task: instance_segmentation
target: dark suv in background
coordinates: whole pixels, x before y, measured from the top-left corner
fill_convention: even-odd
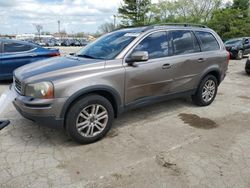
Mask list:
[[[244,55],[250,54],[250,37],[244,37],[246,38],[241,38],[231,39],[225,42],[225,44],[227,51],[229,51],[232,58],[239,59],[239,60],[243,58]]]
[[[61,125],[65,127],[69,135],[75,140],[81,143],[92,143],[103,137],[110,129],[114,119],[119,114],[130,109],[168,99],[186,96],[191,96],[195,104],[199,106],[206,106],[211,104],[216,96],[217,88],[224,78],[228,67],[229,56],[220,37],[212,30],[203,26],[194,26],[186,24],[182,25],[153,26],[125,29],[112,32],[103,36],[83,49],[73,56],[55,58],[22,67],[16,70],[14,76],[14,86],[17,96],[14,102],[16,109],[26,118],[45,124]]]

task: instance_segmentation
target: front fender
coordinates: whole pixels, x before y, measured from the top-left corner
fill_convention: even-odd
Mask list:
[[[121,98],[119,94],[116,90],[109,86],[101,85],[96,85],[94,86],[90,86],[79,90],[69,97],[63,106],[60,116],[60,118],[64,118],[68,109],[73,102],[82,96],[83,96],[90,93],[97,93],[102,91],[107,92],[114,98],[116,104],[115,104],[117,109],[119,110],[121,107],[122,103]]]

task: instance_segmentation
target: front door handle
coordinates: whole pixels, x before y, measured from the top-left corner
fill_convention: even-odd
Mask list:
[[[169,69],[173,66],[170,64],[164,64],[162,67],[162,69]]]

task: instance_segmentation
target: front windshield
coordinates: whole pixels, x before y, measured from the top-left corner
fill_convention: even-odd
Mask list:
[[[77,56],[82,57],[97,59],[109,60],[113,59],[129,44],[141,33],[129,33],[125,31],[118,31],[105,35],[99,39],[87,46],[81,50],[76,54]]]
[[[242,40],[240,39],[234,39],[232,40],[226,41],[225,43],[226,45],[230,45],[241,44],[242,42]]]

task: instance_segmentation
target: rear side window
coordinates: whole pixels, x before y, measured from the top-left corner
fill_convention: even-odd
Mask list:
[[[213,35],[211,33],[207,32],[199,31],[197,31],[195,32],[198,38],[200,39],[201,43],[202,51],[212,51],[219,50],[220,48],[220,47],[217,41]]]
[[[200,52],[200,48],[197,40],[193,33],[194,32],[186,31],[181,31],[176,30],[178,31],[171,31],[172,39],[173,49],[174,55],[188,54],[193,53]]]
[[[33,47],[29,45],[16,43],[4,43],[4,50],[2,50],[6,53],[19,52],[21,52],[28,51],[32,49],[33,49]]]
[[[152,59],[165,57],[169,55],[169,49],[168,47],[169,43],[167,39],[167,33],[165,32],[156,32],[158,33],[154,33],[148,36],[138,44],[132,53],[138,51],[147,51],[149,54],[149,59]]]

